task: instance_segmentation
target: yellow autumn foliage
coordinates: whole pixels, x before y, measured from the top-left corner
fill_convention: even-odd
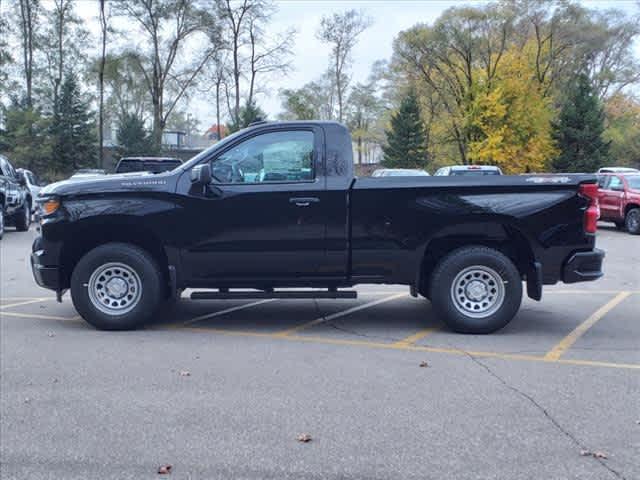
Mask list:
[[[553,139],[551,122],[554,114],[550,99],[543,94],[544,85],[540,84],[535,76],[531,61],[530,48],[526,47],[521,50],[512,49],[507,51],[500,60],[496,75],[489,81],[481,74],[477,75],[478,81],[474,89],[474,97],[470,110],[467,125],[472,133],[472,140],[469,144],[469,159],[474,163],[498,165],[505,173],[512,174],[544,171],[550,159],[557,154]]]

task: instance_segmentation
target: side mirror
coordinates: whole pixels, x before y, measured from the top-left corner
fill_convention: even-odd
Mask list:
[[[27,180],[25,175],[23,172],[19,172],[18,174],[17,172],[18,181],[21,186],[27,186]]]
[[[209,163],[199,165],[195,166],[191,171],[191,182],[195,184],[202,185],[209,185],[212,180],[211,168]]]

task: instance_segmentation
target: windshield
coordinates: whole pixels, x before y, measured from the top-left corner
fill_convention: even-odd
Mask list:
[[[389,171],[384,175],[391,176],[425,176],[429,175],[425,172],[420,170],[399,170],[395,171]]]
[[[215,144],[199,153],[190,159],[182,165],[185,169],[197,164],[202,160],[209,157],[214,151],[225,146],[239,136],[245,131],[240,130],[232,134],[215,143]]]
[[[497,170],[452,170],[450,175],[474,175],[478,176],[495,175],[500,175],[500,172]]]
[[[169,171],[174,169],[183,163],[179,160],[148,160],[132,159],[130,160],[122,160],[117,167],[116,173],[143,172],[160,173]]]
[[[627,176],[627,181],[630,189],[636,190],[640,190],[640,175],[636,175],[638,176]]]

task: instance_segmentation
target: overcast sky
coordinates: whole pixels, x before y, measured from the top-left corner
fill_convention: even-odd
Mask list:
[[[293,70],[288,76],[271,81],[271,90],[268,94],[259,96],[258,102],[271,119],[281,110],[277,91],[282,88],[296,88],[320,76],[328,67],[328,48],[317,40],[315,35],[322,16],[352,8],[363,9],[372,19],[374,24],[360,36],[358,45],[354,48],[352,76],[354,82],[367,80],[371,66],[377,60],[391,58],[393,40],[399,32],[419,22],[431,23],[447,8],[464,4],[475,4],[484,3],[479,1],[411,0],[275,0],[278,10],[274,16],[270,27],[273,32],[285,31],[291,27],[297,28],[297,35],[294,49]],[[199,119],[202,127],[206,128],[215,121],[215,113],[212,99],[202,95],[196,95],[189,105],[189,111]],[[636,0],[586,0],[581,2],[591,8],[615,8],[628,12],[630,16],[638,11]],[[97,34],[97,26],[95,20],[95,2],[80,0],[78,13],[87,20],[88,27]],[[640,40],[636,45],[636,52],[640,57]]]

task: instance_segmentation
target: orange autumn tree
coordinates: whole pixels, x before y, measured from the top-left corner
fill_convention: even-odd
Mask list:
[[[468,123],[473,139],[469,145],[469,158],[474,163],[498,165],[505,173],[512,174],[545,171],[549,162],[557,153],[552,136],[552,121],[554,114],[551,99],[544,96],[545,86],[538,81],[531,61],[532,47],[528,45],[522,50],[512,48],[505,52],[500,61],[496,76],[487,82],[481,75],[474,88],[474,100],[469,114]]]

